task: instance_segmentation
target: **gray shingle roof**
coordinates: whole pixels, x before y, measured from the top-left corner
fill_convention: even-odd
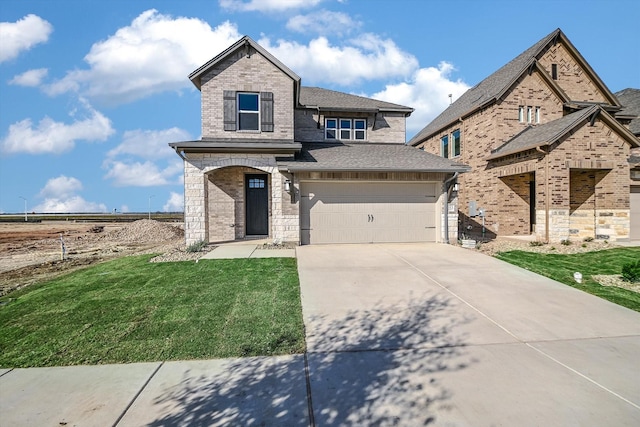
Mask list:
[[[601,109],[599,106],[595,105],[591,107],[583,109],[548,123],[534,126],[530,126],[515,136],[500,147],[492,151],[488,159],[493,159],[535,148],[541,146],[551,144],[560,138],[579,124],[590,117],[595,112]]]
[[[636,135],[640,135],[640,89],[628,88],[616,93],[615,94],[618,99],[623,106],[623,109],[617,115],[635,116],[636,118],[632,120],[629,126],[632,133]]]
[[[406,113],[408,115],[414,111],[413,108],[397,104],[331,90],[315,87],[306,87],[304,86],[300,88],[300,96],[299,103],[303,106],[324,110],[343,111],[365,111],[369,110],[374,111],[397,111]]]
[[[299,171],[386,171],[409,172],[463,172],[469,170],[467,166],[423,151],[403,144],[380,144],[362,143],[358,144],[324,143],[316,143],[312,144],[304,144],[299,158],[294,161],[286,160],[277,162],[280,170]]]
[[[495,100],[499,94],[514,82],[529,66],[546,45],[561,33],[560,29],[555,30],[478,84],[467,91],[409,141],[409,144],[415,144],[428,137],[437,131],[484,104]]]

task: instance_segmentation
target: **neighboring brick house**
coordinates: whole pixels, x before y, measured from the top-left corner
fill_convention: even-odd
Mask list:
[[[628,117],[615,117],[623,107],[561,30],[557,29],[465,93],[408,142],[411,146],[468,164],[472,170],[458,178],[457,193],[452,195],[458,206],[460,232],[477,237],[493,238],[498,235],[535,235],[539,241],[556,241],[571,239],[598,238],[613,241],[630,239],[630,173],[629,160],[632,148],[639,146],[639,140],[624,126],[629,123]]]
[[[631,168],[631,182],[630,205],[631,225],[630,236],[632,240],[640,240],[640,148],[636,148],[631,150],[631,156],[629,160]],[[631,88],[627,88],[615,94],[618,99],[624,108],[617,115],[617,117],[625,117],[628,121],[628,127],[635,136],[640,138],[640,89]]]
[[[453,161],[420,151],[405,144],[405,121],[413,110],[405,106],[313,87],[303,87],[298,76],[249,37],[244,37],[188,76],[202,94],[202,136],[200,140],[169,143],[184,160],[185,232],[187,243],[229,241],[257,236],[302,243],[338,243],[440,241],[445,234],[446,220],[442,215],[446,192],[453,177],[468,168]]]

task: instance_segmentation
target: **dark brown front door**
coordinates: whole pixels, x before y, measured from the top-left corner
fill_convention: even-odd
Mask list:
[[[245,179],[246,209],[246,235],[268,235],[268,176],[265,174],[246,174]]]

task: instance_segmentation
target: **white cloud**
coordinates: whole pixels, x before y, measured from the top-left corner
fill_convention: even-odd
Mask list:
[[[387,85],[384,91],[373,94],[372,97],[378,99],[411,107],[415,109],[414,113],[407,119],[407,135],[410,138],[449,106],[450,99],[448,95],[451,94],[453,102],[471,87],[461,80],[451,81],[450,76],[455,67],[447,62],[442,62],[436,67],[422,68],[416,71],[409,82]]]
[[[311,8],[318,4],[323,0],[251,0],[247,1],[239,0],[219,0],[219,4],[223,9],[241,11],[277,12],[284,11],[290,9]]]
[[[85,69],[69,71],[65,77],[45,87],[45,91],[51,95],[58,95],[70,91],[78,91],[86,96],[99,98],[111,104],[117,104],[131,101],[165,91],[178,91],[191,85],[186,76],[191,72],[238,40],[240,36],[235,25],[226,21],[213,29],[206,22],[196,18],[174,17],[161,14],[154,10],[147,10],[134,19],[130,25],[119,29],[110,37],[93,45],[84,59],[89,64],[89,69]]]
[[[80,196],[76,195],[67,199],[59,199],[53,198],[47,199],[43,202],[35,207],[33,210],[37,212],[48,213],[68,213],[91,212],[107,212],[106,204],[86,201]]]
[[[306,83],[326,82],[343,85],[352,85],[362,80],[377,80],[409,77],[418,67],[418,60],[412,55],[403,51],[390,39],[383,39],[373,34],[363,34],[356,38],[351,40],[351,46],[332,46],[326,37],[320,37],[310,41],[308,46],[302,45],[297,42],[280,40],[276,44],[272,44],[268,38],[264,38],[259,41],[261,45],[302,77]]]
[[[361,27],[361,23],[353,20],[346,14],[339,12],[334,12],[326,10],[312,13],[305,15],[298,15],[289,19],[286,26],[289,30],[301,33],[312,33],[324,35],[337,35],[342,36]]]
[[[83,189],[82,183],[76,178],[62,175],[56,178],[52,178],[48,180],[44,188],[39,192],[39,197],[66,198],[71,196]]]
[[[167,201],[163,206],[163,212],[180,212],[184,210],[184,194],[179,194],[175,192],[170,192],[170,197]]]
[[[9,81],[9,84],[18,85],[18,86],[35,87],[39,86],[44,78],[48,73],[48,69],[44,68],[36,69],[29,70],[21,74],[14,76],[14,78]]]
[[[6,153],[18,153],[22,152],[32,154],[52,153],[59,154],[72,149],[77,141],[104,141],[114,133],[110,120],[92,107],[82,99],[81,101],[83,109],[87,110],[88,116],[81,120],[76,120],[70,124],[55,121],[49,117],[45,117],[39,121],[38,125],[34,126],[32,120],[28,118],[10,125],[8,135],[0,141],[0,145]],[[75,116],[75,112],[70,115]]]
[[[171,163],[163,169],[160,169],[157,164],[149,161],[142,162],[134,161],[107,160],[103,165],[108,171],[104,178],[113,180],[114,185],[119,187],[126,186],[145,187],[166,185],[175,183],[177,173],[182,172],[183,164],[179,160]]]
[[[38,196],[45,200],[32,209],[37,212],[54,213],[79,212],[106,212],[106,207],[103,203],[90,202],[85,200],[77,194],[83,187],[81,182],[76,178],[62,175],[58,177],[49,179],[39,194]]]
[[[16,58],[22,52],[30,49],[37,44],[47,42],[53,29],[52,24],[34,14],[30,14],[15,22],[0,22],[0,39],[3,43],[0,47],[0,63]]]
[[[168,129],[155,131],[151,130],[137,130],[127,131],[124,133],[122,143],[108,153],[108,157],[114,157],[120,155],[132,155],[151,159],[166,158],[176,156],[175,151],[168,146],[169,142],[183,141],[192,139],[190,135],[187,131],[176,127]]]

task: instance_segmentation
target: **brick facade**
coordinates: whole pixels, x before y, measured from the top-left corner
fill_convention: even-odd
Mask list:
[[[629,239],[629,142],[600,116],[592,125],[588,119],[550,146],[530,149],[492,160],[488,159],[490,154],[530,126],[546,125],[566,115],[564,96],[576,101],[609,103],[613,97],[604,94],[593,75],[561,40],[550,45],[540,56],[535,67],[524,73],[495,101],[454,122],[415,145],[441,156],[441,138],[459,129],[461,134],[461,155],[453,159],[470,166],[472,170],[458,177],[459,231],[472,236],[490,238],[500,235],[528,235],[532,233],[540,240],[557,241],[567,239],[599,238],[613,241]],[[556,64],[558,90],[550,84],[552,64]],[[485,217],[471,216],[470,204],[484,209]],[[527,118],[528,107],[533,115]]]

